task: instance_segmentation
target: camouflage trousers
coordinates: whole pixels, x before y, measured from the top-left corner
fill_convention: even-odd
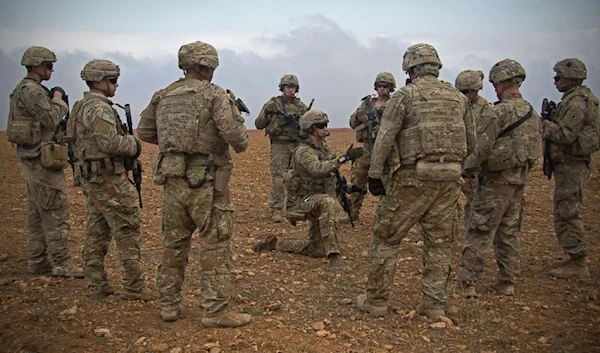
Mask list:
[[[464,283],[473,283],[480,277],[484,269],[484,265],[490,247],[493,241],[496,261],[498,268],[497,281],[505,283],[515,283],[520,275],[520,259],[518,234],[521,229],[524,186],[499,183],[489,179],[482,178],[477,191],[471,205],[471,216],[464,246],[462,251],[461,266],[458,272],[458,279]]]
[[[365,150],[365,154],[352,162],[351,171],[351,183],[364,188],[367,189],[368,181],[368,172],[370,165],[371,153]],[[348,195],[348,198],[351,204],[352,216],[353,219],[357,219],[366,193],[355,192]]]
[[[366,291],[369,301],[376,305],[383,305],[387,303],[395,274],[398,251],[402,240],[417,222],[423,229],[423,258],[424,268],[422,282],[422,290],[426,307],[432,309],[445,309],[450,272],[451,249],[457,204],[460,191],[459,181],[423,181],[416,178],[414,168],[400,167],[393,176],[387,192],[379,201],[373,230],[374,234],[371,246],[371,264]]]
[[[307,197],[302,203],[301,207],[310,223],[308,239],[299,240],[293,239],[278,239],[276,246],[277,251],[294,253],[312,257],[326,257],[331,254],[340,254],[338,239],[337,221],[342,211],[340,204],[332,197],[326,194],[319,194]]]
[[[284,211],[284,202],[286,198],[286,191],[284,183],[284,172],[288,169],[294,150],[297,145],[296,141],[283,141],[271,140],[270,167],[270,171],[272,179],[272,183],[269,202],[270,207],[272,212]]]
[[[49,266],[48,254],[50,255],[53,265],[60,265],[70,260],[71,256],[69,249],[68,240],[70,225],[70,216],[68,194],[67,196],[63,170],[51,170],[43,167],[39,158],[26,159],[22,161],[27,183],[28,209],[27,227],[28,231],[27,258],[28,268],[34,272],[37,268]]]
[[[479,186],[479,180],[478,176],[475,176],[472,180],[471,192],[469,194],[465,193],[465,197],[466,201],[464,207],[464,214],[463,212],[464,222],[465,228],[468,229],[469,219],[470,221],[471,215],[471,205]]]
[[[584,227],[581,212],[583,194],[590,176],[590,168],[588,162],[584,161],[572,161],[567,163],[555,163],[554,170],[555,189],[554,194],[554,220],[555,232],[559,242],[564,251],[570,256],[574,258],[587,256],[587,245],[584,239]]]
[[[145,285],[145,280],[140,267],[140,244],[141,240],[140,227],[141,219],[138,206],[138,200],[135,188],[129,181],[125,174],[114,174],[106,176],[105,175],[93,181],[83,181],[82,186],[86,196],[87,206],[85,241],[83,252],[84,274],[89,288],[100,288],[108,286],[104,262],[113,237],[119,253],[122,272],[122,285],[125,290],[139,292]]]
[[[202,243],[200,247],[200,277],[202,289],[201,304],[204,310],[204,316],[214,316],[230,311],[229,303],[231,282],[229,266],[230,256],[230,241],[233,230],[233,212],[227,190],[223,192],[214,190],[213,181],[207,181],[200,187],[191,189],[182,178],[167,178],[164,187],[164,198],[162,228],[163,232],[163,251],[162,260],[158,268],[156,283],[160,296],[160,304],[163,309],[177,308],[182,300],[182,289],[191,243],[192,233],[197,229]]]

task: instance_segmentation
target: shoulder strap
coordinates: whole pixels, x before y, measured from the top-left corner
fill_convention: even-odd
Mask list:
[[[527,114],[512,124],[502,131],[500,133],[497,138],[500,138],[506,136],[506,135],[514,130],[530,118],[533,114],[533,108],[530,104],[530,109]]]

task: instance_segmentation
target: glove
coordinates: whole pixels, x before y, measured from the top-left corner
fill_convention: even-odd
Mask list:
[[[351,145],[343,156],[342,156],[337,160],[341,163],[345,163],[349,160],[353,161],[361,157],[365,153],[364,149],[360,147],[358,148],[353,148],[353,145]]]
[[[61,87],[57,86],[54,86],[50,91],[50,98],[53,98],[55,92],[57,91],[61,93],[61,99],[65,100],[64,99],[65,96],[66,98],[66,92]]]
[[[352,184],[349,189],[349,193],[356,193],[365,194],[367,190],[366,189],[366,188],[356,184]]]
[[[137,136],[133,136],[135,139],[136,145],[137,147],[135,155],[134,154],[133,159],[137,159],[141,154],[142,150],[142,145],[141,141]]]
[[[382,180],[369,177],[368,179],[368,183],[369,191],[375,196],[386,195],[386,193]]]

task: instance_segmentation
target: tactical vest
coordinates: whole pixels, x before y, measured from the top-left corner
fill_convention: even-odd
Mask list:
[[[402,129],[397,138],[397,143],[402,164],[412,164],[421,159],[432,161],[443,160],[451,162],[461,162],[467,155],[466,129],[464,119],[466,109],[464,98],[460,96],[460,92],[447,83],[441,82],[432,76],[426,76],[402,89],[410,95],[408,114],[404,121]]]
[[[223,156],[228,155],[228,145],[220,135],[211,114],[209,102],[205,102],[203,95],[204,90],[211,89],[210,83],[204,81],[187,79],[181,79],[165,89],[159,99],[156,109],[156,125],[159,138],[158,145],[161,153],[169,153],[174,152],[190,154],[201,154]]]
[[[280,96],[271,98],[270,110],[266,113],[270,116],[270,121],[264,131],[269,135],[270,139],[280,141],[292,141],[300,139],[299,128],[290,122],[284,116],[282,112],[291,117],[299,122],[299,118],[306,112],[306,109],[299,98],[295,97],[292,103],[284,104],[282,95]]]
[[[23,101],[28,97],[23,97],[22,88],[26,86],[33,86],[37,89],[44,90],[49,101],[49,89],[31,79],[26,78],[20,81],[10,95],[10,106],[7,127],[7,137],[10,142],[20,146],[26,146],[29,148],[33,148],[45,142],[54,141],[55,134],[54,130],[44,128],[36,118],[26,110]]]
[[[107,98],[92,94],[86,93],[83,99],[76,102],[73,108],[73,113],[67,127],[67,135],[71,136],[71,143],[73,147],[76,159],[79,161],[95,161],[105,159],[109,159],[113,156],[101,151],[94,137],[93,122],[89,128],[84,125],[83,120],[83,114],[95,105],[107,105],[113,112],[112,116],[116,122],[116,126],[117,134],[124,135],[125,133],[122,128],[122,123],[118,114],[112,106],[112,102]]]
[[[368,130],[366,127],[364,128],[356,131],[356,138],[357,142],[363,143],[368,142]],[[379,107],[375,108],[374,103],[376,102],[376,98],[372,98],[372,101],[373,107],[376,113],[379,117],[380,120],[383,115],[383,113],[388,104],[389,100]],[[365,110],[366,109],[364,103],[360,103],[363,110]],[[372,148],[372,146],[365,146],[369,152]],[[375,137],[377,134],[377,132],[375,132]],[[378,125],[373,125],[376,126]]]
[[[540,154],[539,119],[531,106],[525,101],[521,99],[511,99],[511,100],[500,102],[494,109],[500,112],[499,117],[501,125],[501,131],[486,162],[488,171],[499,171],[511,168],[519,167],[532,166],[537,160]],[[518,121],[523,118],[527,120],[509,132],[505,133],[507,128]]]
[[[328,148],[318,149],[308,143],[302,142],[295,150],[290,163],[290,167],[284,177],[287,193],[287,205],[288,213],[298,212],[300,209],[300,205],[306,197],[318,194],[327,194],[335,198],[335,178],[333,174],[325,178],[317,179],[307,171],[296,163],[296,156],[301,154],[302,150],[309,149],[318,156],[319,161],[330,161],[336,157]]]
[[[553,161],[564,161],[564,154],[579,157],[587,157],[592,153],[600,149],[600,125],[599,102],[588,87],[584,86],[580,86],[563,101],[559,103],[556,110],[553,115],[557,118],[553,119],[557,123],[563,120],[571,102],[574,98],[579,97],[583,98],[586,103],[585,114],[582,127],[576,140],[571,145],[551,143],[550,152]]]

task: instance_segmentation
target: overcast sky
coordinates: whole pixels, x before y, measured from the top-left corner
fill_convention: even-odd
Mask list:
[[[467,69],[480,69],[486,74],[486,81],[482,95],[495,102],[495,94],[487,79],[490,67],[499,60],[510,58],[520,61],[528,74],[521,91],[537,110],[544,96],[557,100],[561,97],[552,84],[554,62],[567,57],[576,57],[584,61],[588,69],[588,78],[585,82],[596,94],[600,94],[600,0],[456,1],[311,1],[197,1],[188,0],[152,1],[22,0],[0,0],[0,129],[5,131],[9,94],[26,72],[19,62],[23,52],[30,45],[42,45],[56,52],[58,59],[52,79],[44,83],[48,87],[59,85],[65,88],[72,102],[81,98],[86,87],[78,75],[84,64],[94,58],[106,58],[118,64],[122,71],[115,102],[131,104],[136,126],[139,113],[148,103],[153,92],[166,86],[183,75],[177,66],[177,51],[181,45],[198,40],[208,42],[218,49],[220,60],[213,82],[234,92],[246,102],[252,114],[247,117],[246,127],[254,128],[254,119],[264,103],[278,92],[278,81],[283,74],[294,73],[299,77],[301,89],[298,96],[306,103],[315,98],[314,108],[325,111],[332,121],[331,127],[347,127],[349,117],[365,95],[373,93],[373,80],[378,72],[391,71],[400,85],[407,78],[401,69],[402,56],[408,46],[420,42],[430,43],[436,47],[443,63],[440,78],[453,83],[458,72]]]

